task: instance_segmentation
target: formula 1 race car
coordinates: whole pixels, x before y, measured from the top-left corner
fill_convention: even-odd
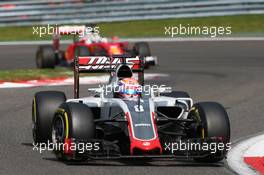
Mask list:
[[[222,160],[225,156],[230,146],[230,126],[228,116],[224,108],[220,104],[213,102],[203,102],[194,104],[188,93],[181,91],[172,91],[166,87],[147,87],[144,83],[144,58],[123,56],[117,57],[104,57],[106,56],[92,57],[76,57],[74,63],[74,99],[66,99],[64,92],[52,91],[42,91],[35,94],[32,107],[33,135],[34,143],[37,144],[50,142],[56,145],[53,151],[60,160],[74,160],[105,159],[140,158],[145,160],[163,158],[173,159],[182,158],[192,159],[202,162],[217,162]],[[88,72],[110,72],[109,84],[96,88],[88,89],[95,94],[88,97],[79,97],[79,74]]]
[[[38,49],[36,55],[36,64],[38,68],[53,68],[57,65],[64,66],[68,66],[72,65],[75,56],[96,56],[100,55],[107,56],[120,55],[127,54],[131,54],[135,56],[140,56],[145,58],[145,69],[151,65],[157,65],[157,57],[151,55],[150,46],[145,42],[141,42],[135,43],[132,49],[129,49],[127,42],[118,42],[118,37],[113,37],[109,42],[107,38],[103,38],[98,34],[93,31],[86,34],[86,26],[61,26],[56,28],[55,34],[53,38],[53,45],[41,45]],[[73,35],[73,43],[67,46],[65,51],[60,48],[60,35]]]

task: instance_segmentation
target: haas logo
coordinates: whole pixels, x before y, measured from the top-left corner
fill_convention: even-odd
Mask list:
[[[87,70],[98,70],[110,68],[117,68],[117,66],[121,64],[121,59],[123,58],[119,58],[101,57],[79,57],[79,62],[80,68],[83,68]],[[126,61],[125,62],[131,69],[135,69],[139,68],[139,61],[140,61],[138,57],[134,57],[136,58],[125,58]]]

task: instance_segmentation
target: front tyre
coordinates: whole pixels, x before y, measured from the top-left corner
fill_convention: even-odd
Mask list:
[[[88,141],[95,138],[95,127],[93,114],[88,106],[80,103],[66,102],[61,105],[57,110],[54,117],[52,127],[52,142],[56,145],[60,145],[64,144],[64,147],[57,147],[54,151],[56,157],[60,160],[83,160],[86,158],[81,154],[76,154],[80,150],[71,150],[69,146],[76,141]],[[65,144],[67,147],[66,149]]]
[[[34,143],[45,143],[49,140],[51,140],[51,130],[52,120],[56,110],[57,109],[59,105],[66,101],[66,97],[64,93],[63,92],[53,91],[40,91],[42,92],[37,92],[34,97],[32,105],[32,124],[33,122],[32,131]]]
[[[226,145],[226,144],[230,144],[230,124],[228,116],[226,111],[223,106],[218,103],[212,102],[201,102],[203,103],[199,103],[195,104],[189,114],[189,118],[195,118],[198,122],[198,126],[196,130],[197,132],[194,136],[194,138],[204,139],[205,138],[220,138],[222,142]],[[224,150],[218,150],[214,153],[209,153],[211,154],[207,156],[202,158],[195,158],[196,161],[212,163],[220,161],[225,158],[225,156],[227,152],[226,148],[226,146]]]

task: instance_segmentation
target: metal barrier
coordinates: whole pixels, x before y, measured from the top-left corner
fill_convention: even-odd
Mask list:
[[[191,17],[214,16],[245,14],[257,14],[264,13],[264,0],[183,0],[142,0],[120,1],[116,2],[114,1],[100,2],[68,0],[52,0],[52,2],[47,2],[47,0],[41,0],[37,1],[29,0],[27,1],[16,1],[0,2],[0,27],[7,26],[21,26],[34,25],[57,24],[97,23],[102,22],[124,21],[146,19],[157,19],[176,18]]]

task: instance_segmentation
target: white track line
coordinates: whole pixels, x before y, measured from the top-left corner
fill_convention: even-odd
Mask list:
[[[258,142],[257,141],[254,145],[250,145],[252,146],[245,152],[244,157],[264,157],[264,135],[261,140],[260,138]]]
[[[168,38],[170,37],[164,38],[124,38],[119,40],[119,41],[124,42],[138,42],[142,41],[149,42],[177,42],[200,41],[198,42],[203,41],[264,41],[264,37],[260,36],[261,37],[224,37],[208,38],[196,37],[190,38],[192,37],[180,38]],[[52,40],[46,40],[42,41],[4,41],[0,42],[0,45],[25,45],[48,44],[52,44]],[[62,45],[63,44],[67,44],[72,43],[72,40],[61,40]]]
[[[66,78],[62,79],[56,79],[36,80],[32,80],[20,82],[6,82],[0,83],[0,89],[9,88],[26,88],[30,87],[49,86],[54,86],[73,85],[74,80],[72,79],[74,78]],[[97,84],[104,84],[108,82],[109,78],[109,76],[108,75],[104,75],[102,76],[94,76],[80,77],[80,84],[90,85]],[[144,75],[146,80],[149,80],[158,78],[162,77],[166,77],[169,75],[165,74],[153,74],[147,73]]]
[[[251,169],[244,161],[244,157],[249,156],[251,156],[260,157],[264,155],[263,143],[264,139],[264,135],[259,135],[240,142],[233,147],[229,152],[227,156],[227,161],[230,168],[235,172],[242,175],[254,175],[258,174],[255,170]]]

